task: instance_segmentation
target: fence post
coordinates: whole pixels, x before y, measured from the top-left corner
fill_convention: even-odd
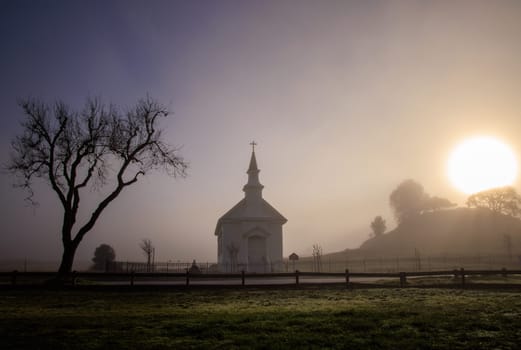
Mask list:
[[[186,269],[186,286],[189,286],[189,271],[190,270]]]
[[[131,270],[130,275],[130,285],[133,286],[134,286],[134,282],[135,274],[134,270]]]
[[[506,268],[502,268],[502,276],[506,278],[507,276],[507,269]]]
[[[18,271],[16,270],[15,269],[12,273],[12,275],[11,282],[13,286],[15,286],[17,282],[17,277]]]
[[[241,280],[242,286],[245,286],[245,272],[243,269],[241,272]]]
[[[400,281],[400,287],[403,288],[404,288],[407,282],[406,279],[406,274],[405,272],[401,272],[399,273]]]
[[[462,268],[460,269],[461,279],[461,287],[464,288],[465,288],[465,277],[464,268]]]
[[[345,274],[346,288],[349,289],[350,287],[350,280],[349,269],[345,269]]]
[[[296,270],[295,273],[295,278],[296,286],[299,286],[299,270]]]

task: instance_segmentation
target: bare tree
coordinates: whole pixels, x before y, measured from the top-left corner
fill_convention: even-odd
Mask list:
[[[381,217],[383,216],[376,216],[370,225],[371,228],[375,237],[382,235],[386,230],[386,221]]]
[[[321,272],[322,270],[322,247],[318,244],[314,244],[313,246],[313,250],[312,254],[313,258],[313,270],[316,272]]]
[[[238,257],[237,259],[239,249],[240,248],[236,247],[233,243],[227,246],[227,250],[229,255],[230,260],[230,272],[235,272],[237,271],[238,263]]]
[[[78,246],[86,234],[93,228],[103,211],[128,187],[137,182],[140,177],[155,169],[164,170],[172,176],[186,176],[187,163],[178,155],[178,149],[169,145],[163,140],[162,131],[159,127],[159,120],[168,115],[167,109],[149,97],[138,101],[135,106],[124,112],[113,106],[106,106],[97,99],[88,99],[82,111],[74,111],[61,101],[50,105],[34,99],[24,99],[19,103],[26,117],[22,123],[23,133],[12,141],[12,157],[6,168],[19,179],[17,185],[27,190],[29,194],[28,198],[33,204],[33,181],[37,178],[44,179],[56,194],[63,209],[61,236],[63,248],[62,260],[58,272],[57,279],[61,280],[70,273]],[[87,187],[93,187],[98,190],[104,187],[103,196],[81,225],[77,223],[81,197]]]
[[[143,252],[147,259],[147,272],[151,272],[151,266],[153,262],[153,257],[155,254],[155,248],[152,243],[150,239],[143,239],[141,243],[140,242],[140,247],[143,251]]]
[[[414,250],[415,259],[416,263],[416,267],[417,271],[421,271],[422,269],[422,265],[420,252],[416,247]]]
[[[513,187],[507,186],[505,187],[495,188],[476,193],[470,196],[467,201],[467,207],[486,208],[495,213],[513,216],[515,217],[521,215],[521,197]]]

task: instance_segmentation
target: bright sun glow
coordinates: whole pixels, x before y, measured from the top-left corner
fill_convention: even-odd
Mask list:
[[[492,188],[497,187],[511,185],[516,178],[518,170],[517,160],[513,152],[506,144],[492,137],[476,137],[465,140],[455,147],[448,161],[448,176],[454,186],[466,194],[470,194]]]

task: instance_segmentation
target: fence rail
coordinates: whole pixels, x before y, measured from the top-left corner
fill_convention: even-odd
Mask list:
[[[387,272],[391,273],[425,271],[436,271],[451,270],[462,267],[469,270],[492,270],[499,269],[504,267],[513,270],[521,268],[521,251],[514,254],[506,255],[425,255],[407,256],[357,257],[351,256],[347,253],[343,256],[337,256],[333,258],[325,256],[321,258],[319,263],[309,258],[302,258],[298,261],[285,259],[281,263],[265,264],[258,266],[248,266],[244,264],[218,264],[214,262],[197,262],[197,268],[203,273],[238,273],[242,270],[254,270],[258,272],[291,272],[296,270],[310,272],[332,272],[343,273],[347,268],[352,272]],[[193,262],[169,260],[169,261],[151,263],[131,261],[117,261],[108,263],[103,266],[97,266],[98,271],[111,272],[173,272],[183,273],[192,267]],[[59,261],[45,262],[28,259],[18,259],[16,260],[0,260],[0,271],[9,272],[14,270],[23,271],[44,271],[51,272],[56,270],[59,265]],[[94,268],[91,263],[84,261],[79,261],[74,268],[79,271],[88,271]]]
[[[280,285],[321,284],[345,284],[347,288],[366,282],[378,285],[381,279],[399,282],[401,288],[408,286],[407,278],[424,277],[451,277],[455,280],[454,284],[465,288],[469,276],[499,276],[506,277],[516,275],[521,276],[521,270],[508,270],[504,268],[497,270],[467,270],[462,268],[453,270],[385,273],[351,272],[346,269],[343,273],[335,272],[300,272],[300,271],[280,273],[247,273],[243,271],[239,273],[225,273],[217,274],[199,273],[195,274],[188,271],[183,273],[175,272],[80,272],[72,271],[67,282],[76,287],[79,280],[96,282],[107,285],[128,285],[133,286],[137,284],[158,285],[184,285],[189,286],[193,283],[216,286],[230,285],[230,282],[235,282],[235,285],[250,286],[279,284]],[[15,270],[11,272],[0,272],[0,284],[7,285],[36,284],[54,277],[56,273],[46,272],[20,272]]]
[[[429,271],[451,270],[462,267],[466,269],[479,270],[491,270],[503,268],[516,269],[521,267],[521,255],[495,255],[455,256],[447,255],[431,256],[427,255],[423,256],[418,255],[414,257],[396,257],[350,258],[346,256],[344,259],[337,258],[333,259],[325,257],[318,263],[308,258],[295,261],[284,260],[279,264],[266,264],[249,267],[258,272],[268,273],[273,272],[291,272],[296,270],[310,272],[333,272],[342,273],[346,269],[355,272],[371,273],[380,272],[398,273],[402,271],[406,272]],[[117,261],[106,267],[106,271],[123,272],[135,271],[140,272],[183,272],[192,266],[192,262],[160,262],[149,265],[145,263]],[[238,273],[242,270],[250,270],[243,264],[218,264],[214,262],[198,262],[197,265],[202,273],[217,273],[221,272],[232,273]]]

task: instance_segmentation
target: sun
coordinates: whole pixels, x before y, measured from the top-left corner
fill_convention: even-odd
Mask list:
[[[452,184],[461,191],[467,194],[471,194],[492,188],[510,185],[515,181],[518,171],[518,165],[516,157],[512,150],[506,144],[495,138],[486,136],[479,136],[466,139],[454,148],[448,160],[447,169],[448,176]]]

